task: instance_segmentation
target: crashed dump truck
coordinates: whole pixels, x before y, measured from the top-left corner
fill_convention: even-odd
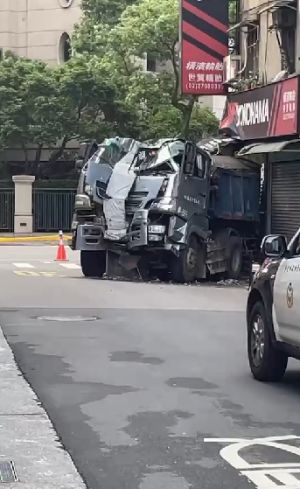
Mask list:
[[[73,224],[72,248],[81,252],[82,273],[88,277],[102,277],[105,273],[109,274],[111,261],[117,262],[119,269],[118,275],[122,277],[122,271],[136,268],[142,276],[155,272],[177,282],[191,282],[216,274],[222,274],[235,279],[239,277],[244,261],[255,248],[258,241],[260,178],[259,168],[254,164],[228,156],[213,155],[202,146],[180,139],[161,140],[154,143],[142,143],[129,139],[116,138],[99,145],[90,159],[82,158],[82,167],[75,204]]]

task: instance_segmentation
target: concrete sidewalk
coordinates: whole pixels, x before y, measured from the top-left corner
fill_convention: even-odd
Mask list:
[[[0,482],[1,480],[1,462],[13,461],[19,481],[5,484],[6,489],[82,489],[86,488],[69,455],[62,447],[58,440],[57,435],[46,413],[39,403],[34,393],[22,376],[16,365],[11,351],[0,328],[0,437],[1,441],[0,452]]]

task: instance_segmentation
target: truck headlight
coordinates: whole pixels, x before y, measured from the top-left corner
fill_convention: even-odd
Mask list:
[[[85,187],[85,189],[84,189],[87,195],[88,194],[90,196],[92,196],[93,193],[92,188],[89,184],[86,184]]]
[[[85,209],[91,209],[91,205],[90,198],[86,195],[82,194],[78,194],[75,198],[75,208],[76,210]]]
[[[78,221],[74,220],[72,221],[71,230],[72,232],[77,230],[78,224],[79,224]]]
[[[171,197],[164,197],[166,198],[162,198],[153,202],[151,206],[151,209],[161,211],[170,212],[174,212],[176,209],[176,199]]]
[[[166,230],[166,226],[162,225],[149,225],[148,228],[148,233],[151,234],[164,234]]]

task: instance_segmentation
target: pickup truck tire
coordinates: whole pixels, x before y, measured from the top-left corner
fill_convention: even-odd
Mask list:
[[[248,328],[248,354],[250,369],[255,379],[266,382],[275,382],[281,380],[286,370],[288,359],[287,355],[278,348],[276,348],[276,344],[272,340],[270,332],[270,327],[273,327],[268,322],[266,311],[262,302],[258,301],[253,306],[249,315]]]
[[[230,236],[227,251],[228,263],[227,276],[231,279],[238,279],[241,273],[242,268],[243,264],[243,251],[242,242],[240,238],[236,236]]]
[[[85,277],[90,277],[101,278],[106,270],[106,251],[81,251],[81,266],[82,272]]]
[[[186,246],[180,253],[179,257],[172,257],[170,266],[171,276],[174,281],[180,283],[187,283],[195,281],[198,275],[199,266],[200,260],[201,246],[196,236],[191,235]]]

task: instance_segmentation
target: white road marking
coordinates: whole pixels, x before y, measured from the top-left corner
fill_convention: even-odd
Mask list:
[[[45,277],[53,278],[53,277],[57,276],[57,274],[54,270],[54,272],[48,271],[44,272],[46,271],[41,271],[39,272],[40,276]]]
[[[80,266],[74,263],[60,263],[60,267],[61,266],[67,269],[73,270],[77,270],[81,268]]]
[[[14,271],[13,273],[19,276],[24,277],[39,277],[39,273],[37,272],[26,270],[20,270],[18,271]]]
[[[300,448],[283,442],[288,441],[299,440],[300,437],[293,435],[287,436],[273,436],[262,438],[250,439],[222,438],[218,439],[214,438],[208,439],[204,439],[204,442],[228,444],[220,450],[220,454],[223,459],[233,467],[239,471],[241,475],[246,477],[259,489],[274,489],[279,487],[283,489],[300,489],[300,480],[293,475],[300,473]],[[245,449],[253,447],[251,446],[258,446],[269,447],[273,449],[278,449],[298,457],[299,463],[264,463],[262,460],[261,463],[251,464],[242,457],[240,452],[243,450],[245,455]]]
[[[21,263],[13,263],[14,266],[18,268],[27,269],[31,269],[35,268],[32,264],[28,263],[23,263],[19,262]]]

